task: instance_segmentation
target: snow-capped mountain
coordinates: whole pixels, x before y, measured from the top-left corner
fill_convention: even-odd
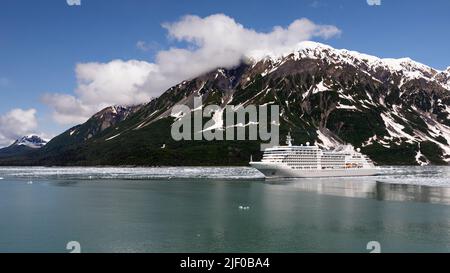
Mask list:
[[[316,60],[328,66],[332,66],[336,72],[341,71],[348,66],[358,69],[358,73],[363,73],[372,77],[373,80],[385,83],[389,83],[395,85],[399,88],[411,81],[418,80],[422,80],[432,84],[436,84],[446,89],[450,88],[450,67],[445,71],[440,71],[415,61],[409,58],[391,59],[393,58],[378,58],[378,57],[344,49],[336,49],[326,45],[319,43],[307,41],[300,43],[295,51],[278,55],[271,53],[267,53],[263,58],[259,52],[259,59],[255,59],[251,54],[250,58],[255,64],[259,64],[261,61],[268,65],[262,75],[266,75],[276,71],[288,62],[293,62],[305,60]]]
[[[43,139],[40,137],[36,135],[27,135],[29,136],[24,136],[16,140],[12,145],[13,146],[24,146],[35,149],[40,148],[41,148],[46,145],[48,141]]]
[[[407,58],[397,59],[382,58],[312,42],[302,42],[294,51],[278,54],[271,52],[252,52],[239,66],[232,68],[219,68],[193,79],[187,80],[169,89],[158,98],[134,108],[108,108],[96,114],[87,122],[71,129],[49,142],[35,157],[41,164],[125,165],[246,165],[251,154],[259,154],[259,141],[238,142],[218,141],[188,141],[176,142],[171,138],[170,127],[174,119],[171,115],[172,106],[179,104],[186,104],[192,107],[194,96],[202,95],[204,105],[215,104],[225,107],[226,105],[275,104],[280,106],[280,139],[282,140],[290,130],[297,144],[311,142],[328,148],[346,143],[360,148],[378,164],[448,164],[450,159],[450,69],[441,71]],[[214,119],[220,130],[224,116],[219,116]]]
[[[6,158],[17,157],[27,159],[32,155],[42,149],[47,143],[47,141],[36,135],[27,135],[29,136],[24,136],[17,139],[14,143],[7,147],[0,149],[0,159]],[[14,162],[13,165],[17,165]]]
[[[254,68],[259,65],[266,68],[261,75],[268,78],[272,74],[276,74],[273,79],[280,78],[281,74],[306,74],[312,76],[314,82],[304,94],[303,102],[312,94],[320,92],[334,92],[339,96],[338,100],[331,109],[331,114],[341,111],[360,113],[363,117],[367,111],[377,110],[377,115],[383,122],[382,126],[386,131],[382,137],[377,132],[363,143],[355,142],[363,147],[372,146],[376,143],[391,150],[395,145],[400,146],[405,143],[418,145],[416,159],[417,164],[425,164],[431,162],[421,152],[420,143],[424,142],[436,148],[444,161],[449,162],[450,151],[449,146],[450,140],[449,113],[450,67],[443,72],[407,58],[395,59],[384,59],[369,55],[347,50],[339,50],[323,44],[311,42],[305,42],[298,45],[297,51],[279,56],[269,54],[253,64]],[[326,146],[332,146],[342,141],[336,141],[336,137],[341,129],[339,125],[329,125],[327,110],[321,118],[324,122],[319,123],[317,135],[318,144]],[[343,139],[352,143],[351,139]]]

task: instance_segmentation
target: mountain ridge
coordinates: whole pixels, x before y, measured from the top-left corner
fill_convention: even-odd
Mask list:
[[[280,55],[260,53],[250,57],[234,68],[218,68],[190,80],[184,81],[170,88],[159,97],[136,107],[119,109],[119,118],[114,118],[117,108],[107,108],[96,114],[84,124],[75,126],[49,142],[44,149],[35,153],[32,160],[20,158],[24,163],[49,165],[143,165],[147,166],[172,165],[246,165],[251,154],[260,155],[259,141],[211,141],[172,141],[169,128],[175,117],[171,117],[171,108],[178,103],[193,107],[193,96],[203,95],[203,105],[216,104],[223,108],[227,105],[280,105],[280,137],[282,142],[287,132],[291,131],[298,144],[310,142],[326,148],[347,143],[359,148],[380,164],[448,164],[450,160],[450,70],[440,71],[407,58],[395,59],[383,59],[373,56],[343,49],[336,49],[316,42],[302,42],[296,51]],[[0,164],[19,162],[16,157],[8,160],[0,160]]]

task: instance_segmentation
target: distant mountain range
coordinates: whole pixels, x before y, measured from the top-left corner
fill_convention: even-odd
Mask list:
[[[172,106],[180,103],[192,105],[194,96],[203,95],[203,105],[216,104],[223,107],[227,105],[276,104],[280,106],[280,133],[282,142],[289,130],[294,138],[294,145],[309,142],[328,148],[346,143],[359,147],[378,164],[447,164],[450,160],[450,69],[440,71],[409,59],[383,59],[352,51],[335,49],[326,45],[312,42],[302,42],[295,51],[278,56],[268,53],[261,57],[250,56],[237,67],[229,69],[220,68],[172,87],[160,96],[145,104],[134,106],[111,106],[97,113],[85,123],[74,127],[53,139],[43,147],[5,156],[0,149],[0,165],[140,165],[144,166],[175,165],[247,165],[251,154],[257,158],[260,154],[258,141],[173,141],[170,134],[170,127],[175,118],[170,116]]]
[[[27,135],[29,136],[24,136],[18,139],[12,144],[6,148],[0,149],[0,158],[5,157],[16,156],[24,154],[32,153],[41,148],[47,144],[47,141],[36,135]]]

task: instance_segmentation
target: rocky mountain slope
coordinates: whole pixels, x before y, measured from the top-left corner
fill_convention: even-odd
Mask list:
[[[110,107],[96,114],[84,124],[74,127],[52,140],[43,148],[26,157],[12,157],[0,160],[0,164],[51,165],[247,165],[250,154],[259,155],[259,141],[174,141],[170,134],[170,127],[176,117],[171,117],[171,108],[177,104],[193,105],[193,96],[203,95],[203,105],[214,104],[224,107],[228,105],[275,104],[280,106],[280,138],[282,142],[288,131],[292,132],[296,144],[310,142],[329,148],[345,143],[358,147],[379,164],[447,164],[450,160],[450,69],[440,71],[408,59],[383,59],[347,50],[340,50],[318,43],[304,42],[299,44],[297,50],[281,55],[267,53],[251,55],[238,66],[230,69],[220,68],[172,87],[159,97],[144,105],[132,107]],[[219,116],[217,120],[220,126],[223,118]]]

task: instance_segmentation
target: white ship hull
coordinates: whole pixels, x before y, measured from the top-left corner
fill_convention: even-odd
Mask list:
[[[287,166],[282,165],[277,163],[273,163],[251,162],[250,165],[258,170],[266,176],[266,178],[307,178],[334,177],[345,177],[368,176],[372,176],[378,174],[377,168],[358,168],[340,169],[313,169],[309,170],[301,169],[293,169]]]

